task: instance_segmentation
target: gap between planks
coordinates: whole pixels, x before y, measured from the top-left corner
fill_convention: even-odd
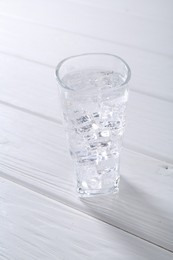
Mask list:
[[[15,54],[9,52],[1,51],[0,49],[0,53],[7,56],[17,58],[17,59],[22,60],[39,65],[49,68],[54,69],[55,71],[55,66],[51,65],[31,59],[23,57],[23,56]],[[166,97],[160,96],[162,95],[148,93],[142,90],[140,90],[133,88],[132,90],[130,87],[130,91],[133,92],[140,94],[157,99],[165,101],[171,103],[173,103],[173,102],[172,98]],[[35,114],[33,113],[40,115],[38,116],[44,117],[44,115],[40,113],[36,113],[28,109],[22,108],[20,109],[28,111],[28,113]],[[50,117],[50,120],[54,119]],[[6,103],[5,101],[4,104]],[[48,116],[47,118],[49,118]],[[17,109],[17,106],[16,107]]]
[[[172,214],[169,205],[171,190],[172,166],[170,165],[170,171],[166,170],[169,166],[160,161],[155,161],[148,157],[139,154],[126,151],[122,158],[124,160],[122,173],[122,184],[120,192],[120,199],[116,202],[109,197],[103,202],[102,200],[90,201],[89,205],[78,200],[77,196],[72,187],[72,174],[68,175],[72,172],[72,166],[70,162],[67,149],[63,139],[64,134],[63,129],[47,122],[47,128],[44,121],[25,114],[19,113],[9,108],[10,116],[11,120],[8,124],[8,112],[6,115],[6,108],[2,108],[2,118],[7,119],[7,125],[4,124],[5,137],[2,132],[2,154],[1,171],[8,175],[28,183],[32,186],[37,184],[39,189],[48,191],[49,194],[52,194],[71,206],[77,207],[80,206],[83,210],[88,212],[89,207],[90,214],[95,215],[100,218],[104,218],[116,226],[118,225],[123,229],[127,229],[132,233],[136,232],[139,237],[143,237],[147,240],[166,248],[172,251],[171,236],[172,223],[171,225]],[[13,123],[14,119],[16,123],[15,126],[17,131],[13,132]],[[167,191],[160,196],[165,188]],[[39,129],[44,129],[42,134]],[[139,218],[135,218],[139,212]],[[64,174],[59,176],[63,170]],[[68,165],[64,162],[69,161]],[[148,202],[149,195],[151,198]],[[33,128],[34,124],[37,127]],[[41,127],[37,128],[38,124]]]
[[[159,51],[156,51],[145,48],[140,47],[136,45],[133,45],[122,42],[117,41],[109,39],[101,38],[103,37],[95,36],[91,35],[80,32],[70,30],[61,28],[56,26],[45,24],[38,22],[18,17],[18,16],[6,14],[0,12],[0,15],[6,17],[12,18],[20,21],[25,22],[42,27],[44,27],[50,29],[67,33],[84,37],[90,39],[99,40],[103,42],[114,43],[114,44],[130,48],[131,49],[135,49],[153,54],[157,54],[157,55],[173,59],[173,55],[164,53]]]
[[[99,40],[90,39],[79,35],[75,35],[65,32],[57,31],[43,27],[35,26],[31,23],[25,22],[20,23],[20,20],[0,16],[1,29],[0,42],[0,49],[6,53],[19,55],[20,56],[55,67],[58,61],[62,60],[64,57],[71,56],[87,52],[100,52],[115,53],[121,57],[124,57],[132,69],[132,80],[130,81],[131,89],[141,92],[138,93],[148,93],[156,97],[170,101],[173,100],[173,95],[171,91],[171,84],[172,80],[171,76],[173,71],[173,59],[168,58],[146,52],[141,51],[135,49],[133,50],[115,43],[105,43]],[[25,35],[21,39],[20,35]],[[3,62],[2,56],[0,57],[2,61]],[[15,29],[12,29],[13,25]],[[48,40],[49,38],[53,40]],[[40,48],[40,43],[42,47]]]
[[[128,231],[110,223],[102,219],[95,216],[93,216],[88,213],[87,212],[77,208],[78,207],[71,206],[57,198],[53,193],[46,191],[46,193],[44,189],[38,188],[38,186],[35,186],[28,183],[19,179],[8,175],[1,171],[0,172],[0,177],[11,182],[23,187],[34,192],[34,193],[39,194],[47,198],[48,199],[55,201],[62,204],[67,207],[81,212],[87,216],[92,217],[90,218],[96,219],[100,221],[118,229],[124,232],[142,240],[147,242],[151,244],[167,251],[173,253],[173,251],[171,250],[148,240],[135,234]]]
[[[45,115],[29,109],[24,108],[2,100],[0,100],[0,104],[1,104],[10,108],[12,108],[21,112],[31,115],[35,117],[38,117],[48,121],[62,126],[63,124],[61,120],[60,119],[56,119],[52,117],[48,116]],[[165,161],[163,162],[168,163],[172,164],[173,162],[173,161],[162,155],[157,155],[156,153],[149,151],[145,151],[145,149],[138,147],[135,145],[125,142],[127,143],[123,146],[129,150],[139,153],[152,158],[155,159]]]

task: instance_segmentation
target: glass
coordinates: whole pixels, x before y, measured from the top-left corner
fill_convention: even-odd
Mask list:
[[[85,197],[118,192],[119,178],[119,161],[122,144],[122,140],[125,124],[125,113],[128,96],[128,84],[130,77],[130,69],[126,62],[119,57],[114,55],[101,53],[93,53],[89,54],[84,54],[67,58],[60,62],[56,69],[56,76],[59,83],[66,131],[68,137],[70,153],[74,162],[77,179],[77,191],[81,197]]]

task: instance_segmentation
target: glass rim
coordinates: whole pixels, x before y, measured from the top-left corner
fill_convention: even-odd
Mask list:
[[[84,54],[74,55],[70,56],[60,61],[56,67],[55,72],[56,78],[59,84],[66,89],[73,91],[75,91],[74,90],[70,88],[65,84],[63,82],[60,77],[59,73],[60,69],[65,62],[69,60],[71,60],[75,58],[86,56],[99,55],[107,56],[111,56],[115,58],[123,63],[127,69],[127,76],[124,82],[117,87],[119,88],[127,84],[129,81],[131,77],[131,70],[128,64],[120,57],[116,55],[108,53],[82,53]]]

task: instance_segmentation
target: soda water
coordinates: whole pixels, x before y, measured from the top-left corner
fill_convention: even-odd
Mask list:
[[[77,177],[77,188],[79,193],[84,196],[108,192],[118,192],[119,172],[119,156],[122,143],[122,136],[124,131],[125,121],[125,112],[128,95],[128,91],[127,87],[122,87],[125,80],[122,75],[113,71],[98,70],[93,68],[94,69],[89,69],[68,73],[61,79],[64,86],[62,98],[64,115],[70,148],[70,152],[74,160]]]

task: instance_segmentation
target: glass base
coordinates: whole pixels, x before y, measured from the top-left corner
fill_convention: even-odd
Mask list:
[[[109,188],[103,189],[97,189],[93,190],[92,188],[92,190],[86,189],[85,190],[79,187],[78,186],[77,190],[79,197],[83,198],[86,197],[90,197],[101,196],[110,194],[114,194],[119,192],[119,190],[118,186],[114,186]]]

